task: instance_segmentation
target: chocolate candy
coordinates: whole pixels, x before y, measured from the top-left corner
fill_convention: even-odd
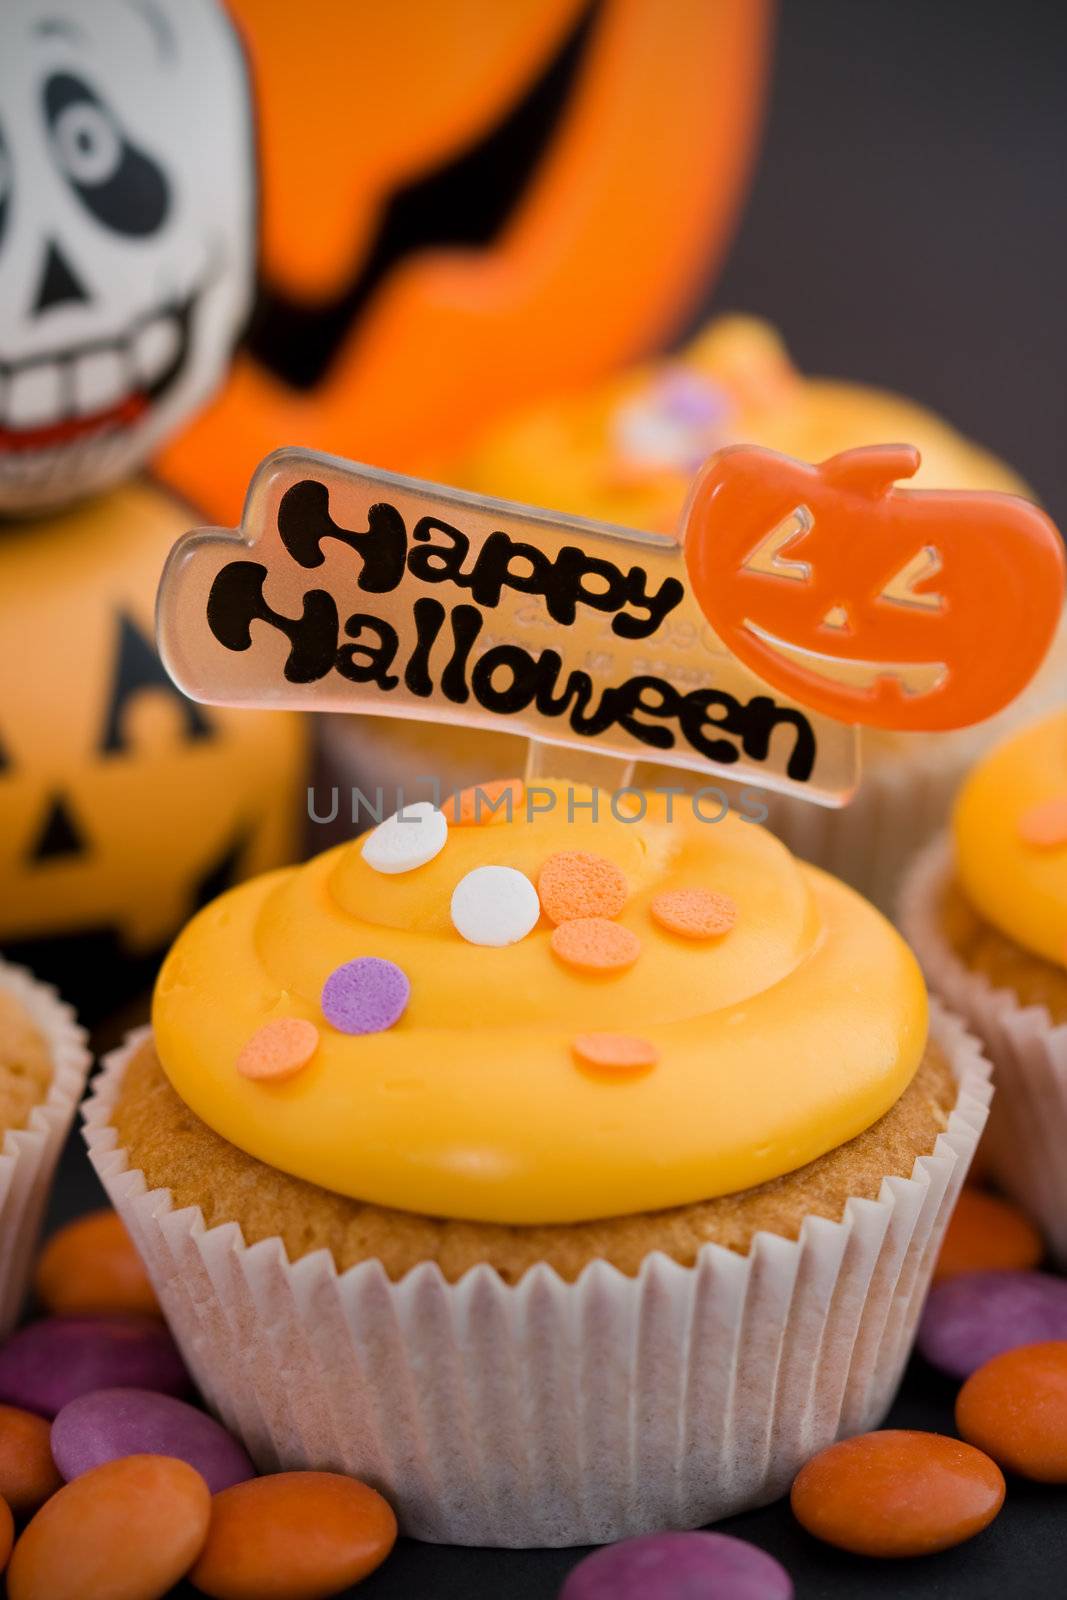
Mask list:
[[[355,1480],[328,1472],[287,1472],[252,1480],[225,1490],[213,1499],[210,1531],[203,1552],[189,1576],[195,1587],[215,1600],[259,1600],[267,1595],[286,1600],[310,1600],[338,1593],[375,1570],[391,1551],[397,1532],[396,1519],[389,1505],[375,1490]]]
[[[978,1272],[958,1275],[937,1284],[931,1292],[919,1326],[917,1346],[931,1364],[951,1376],[964,1379],[994,1356],[1020,1345],[1067,1338],[1067,1281],[1041,1272]]]
[[[137,1454],[156,1454],[181,1459],[200,1473],[213,1493],[255,1476],[255,1467],[239,1442],[206,1413],[169,1395],[137,1388],[111,1388],[83,1395],[60,1410],[52,1426],[51,1451],[62,1477],[71,1481],[105,1462]]]
[[[1051,1483],[1067,1483],[1067,1341],[1054,1341],[1019,1347],[996,1356],[972,1374],[957,1395],[956,1425],[963,1438],[985,1451],[1003,1467],[1031,1479]]]
[[[598,1550],[581,1561],[566,1578],[558,1600],[679,1600],[683,1597],[700,1596],[702,1600],[792,1600],[794,1589],[788,1574],[775,1559],[757,1547],[730,1535],[702,1532],[668,1532],[632,1538]]]
[[[182,1394],[190,1385],[181,1357],[167,1329],[160,1322],[145,1318],[70,1318],[48,1318],[28,1324],[11,1336],[0,1350],[0,1401],[52,1418],[69,1402],[91,1391],[125,1384],[170,1394]]]
[[[46,1310],[54,1315],[160,1315],[158,1302],[142,1262],[119,1216],[108,1208],[81,1217],[56,1232],[45,1245],[37,1264],[34,1282],[36,1296]]]
[[[23,1518],[31,1514],[62,1485],[63,1480],[52,1456],[49,1424],[36,1414],[9,1406],[0,1406],[0,1495],[16,1516]]]
[[[1004,1477],[992,1459],[970,1445],[942,1435],[906,1430],[884,1430],[841,1441],[818,1453],[799,1473],[792,1488],[792,1508],[799,1523],[816,1538],[856,1554],[894,1558],[930,1554],[964,1542],[987,1526],[999,1512],[1005,1493]]]
[[[0,1498],[0,1573],[6,1565],[11,1552],[14,1540],[14,1519],[10,1508],[4,1500]]]
[[[993,1270],[1023,1270],[1035,1267],[1042,1258],[1044,1247],[1039,1232],[1022,1211],[1006,1200],[977,1188],[965,1187],[961,1193],[947,1229],[934,1271],[934,1282],[965,1272]]]
[[[211,1496],[201,1476],[183,1462],[159,1456],[141,1455],[110,1462],[65,1486],[39,1510],[17,1542],[7,1574],[8,1600],[87,1600],[107,1596],[111,1600],[158,1600],[185,1574],[203,1546],[211,1514]]]

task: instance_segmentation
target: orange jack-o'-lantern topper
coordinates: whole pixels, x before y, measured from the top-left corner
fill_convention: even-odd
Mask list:
[[[306,22],[289,0],[229,0],[249,53],[257,113],[263,222],[260,296],[248,343],[219,399],[165,454],[165,475],[215,518],[233,520],[258,459],[294,439],[403,471],[424,471],[457,452],[507,408],[596,378],[662,342],[712,274],[729,236],[751,162],[769,50],[770,0],[500,0],[399,0],[377,5],[317,0]]]
[[[931,731],[966,726],[991,716],[1013,699],[1037,670],[1051,642],[1063,605],[1065,562],[1058,531],[1040,509],[1005,494],[900,489],[893,484],[916,473],[921,458],[915,447],[901,444],[851,449],[815,467],[753,446],[723,449],[707,463],[694,487],[685,521],[685,552],[691,586],[699,605],[725,645],[766,682],[802,703],[839,720],[872,727]]]

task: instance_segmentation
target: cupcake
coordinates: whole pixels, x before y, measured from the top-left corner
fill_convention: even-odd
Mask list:
[[[959,1011],[984,1042],[996,1073],[997,1097],[986,1146],[992,1175],[1037,1220],[1059,1264],[1067,1266],[1067,1169],[1063,1154],[1067,1137],[1067,711],[1059,711],[1012,735],[983,757],[963,785],[954,809],[950,834],[928,845],[907,876],[901,903],[902,923],[924,966],[931,986]]]
[[[0,961],[0,1125],[4,1137],[0,1154],[0,1339],[8,1334],[21,1312],[52,1178],[88,1074],[90,1059],[84,1030],[77,1024],[72,1009],[58,999],[54,990],[32,978],[24,969]]]
[[[554,784],[527,797],[518,782],[491,791],[497,810],[423,805],[305,863],[234,889],[200,913],[177,940],[159,975],[151,1026],[108,1059],[85,1116],[91,1159],[146,1262],[171,1326],[201,1389],[264,1470],[317,1467],[350,1472],[386,1492],[408,1534],[434,1541],[520,1547],[603,1542],[654,1528],[696,1526],[782,1494],[803,1460],[840,1435],[875,1426],[892,1401],[944,1227],[986,1116],[989,1074],[979,1049],[952,1017],[929,1009],[919,966],[893,927],[851,889],[793,857],[769,832],[731,815],[712,826],[686,802],[613,804],[606,792]]]
[[[812,463],[854,446],[902,439],[919,446],[923,461],[913,486],[1028,493],[1015,473],[924,408],[894,395],[839,380],[808,378],[796,372],[774,330],[751,318],[727,318],[711,324],[680,356],[636,370],[602,387],[529,413],[488,435],[478,453],[441,470],[463,488],[661,533],[676,528],[694,473],[709,454],[726,445],[748,441]],[[1017,703],[982,725],[946,734],[863,732],[863,777],[859,795],[842,814],[787,797],[767,796],[768,824],[795,852],[844,878],[889,913],[903,869],[915,851],[944,824],[958,783],[983,749],[1017,723],[1067,698],[1067,628],[1039,676]],[[409,797],[428,793],[416,780],[432,773],[447,789],[522,767],[525,747],[511,734],[486,735],[389,719],[351,719],[334,715],[322,724],[327,779],[344,789],[405,786]],[[708,781],[641,765],[638,778],[646,784]],[[721,784],[736,797],[737,785]]]

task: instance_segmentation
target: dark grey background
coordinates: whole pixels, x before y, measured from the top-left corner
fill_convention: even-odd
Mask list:
[[[1063,375],[1067,358],[1067,264],[1066,7],[1054,0],[786,0],[780,20],[769,114],[758,172],[726,270],[701,310],[743,309],[767,316],[781,328],[800,367],[893,387],[933,407],[1018,467],[1061,523],[1067,520],[1067,461]],[[774,1551],[793,1572],[799,1600],[915,1599],[1042,1600],[1067,1594],[1067,1493],[1011,1483],[1008,1506],[992,1529],[955,1553],[905,1564],[865,1564],[819,1547],[796,1528],[784,1504],[737,1519],[727,1527]],[[357,1592],[369,1600],[549,1600],[577,1556],[572,1552],[480,1552],[406,1545]],[[954,1387],[915,1364],[892,1421],[950,1431]],[[55,1198],[54,1220],[101,1199],[78,1144],[71,1142]],[[668,26],[671,0],[646,0],[661,5]]]

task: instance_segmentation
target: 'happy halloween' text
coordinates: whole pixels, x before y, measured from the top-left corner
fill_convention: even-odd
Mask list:
[[[322,539],[330,538],[349,546],[361,560],[356,587],[367,595],[392,593],[408,574],[426,585],[452,584],[471,598],[449,608],[432,596],[416,598],[411,609],[416,641],[401,663],[399,634],[390,621],[358,609],[342,621],[333,595],[320,587],[305,592],[299,618],[277,613],[264,598],[268,567],[249,559],[230,562],[214,576],[206,616],[213,636],[230,651],[251,648],[251,623],[260,620],[287,637],[290,647],[283,674],[293,684],[315,682],[333,671],[352,683],[373,685],[386,694],[404,683],[410,694],[428,699],[438,692],[458,707],[471,699],[493,715],[518,715],[533,707],[547,718],[565,718],[572,732],[592,739],[617,726],[650,749],[669,750],[675,746],[674,722],[692,749],[720,766],[736,763],[742,750],[749,760],[766,761],[773,731],[782,724],[794,730],[787,775],[801,784],[810,778],[816,755],[814,730],[805,714],[762,693],[746,701],[710,686],[681,691],[663,677],[644,674],[598,688],[588,670],[565,668],[562,654],[552,647],[534,652],[517,643],[497,643],[472,659],[488,611],[496,609],[505,590],[541,598],[551,620],[565,630],[575,622],[581,606],[612,616],[611,631],[625,641],[650,638],[684,597],[683,583],[669,576],[654,590],[640,564],[624,569],[570,544],[552,554],[501,531],[491,532],[471,559],[471,540],[459,529],[435,516],[421,516],[409,532],[397,507],[383,501],[371,506],[363,532],[340,527],[331,516],[326,486],[308,478],[288,488],[279,505],[278,530],[287,554],[305,570],[323,565]]]

